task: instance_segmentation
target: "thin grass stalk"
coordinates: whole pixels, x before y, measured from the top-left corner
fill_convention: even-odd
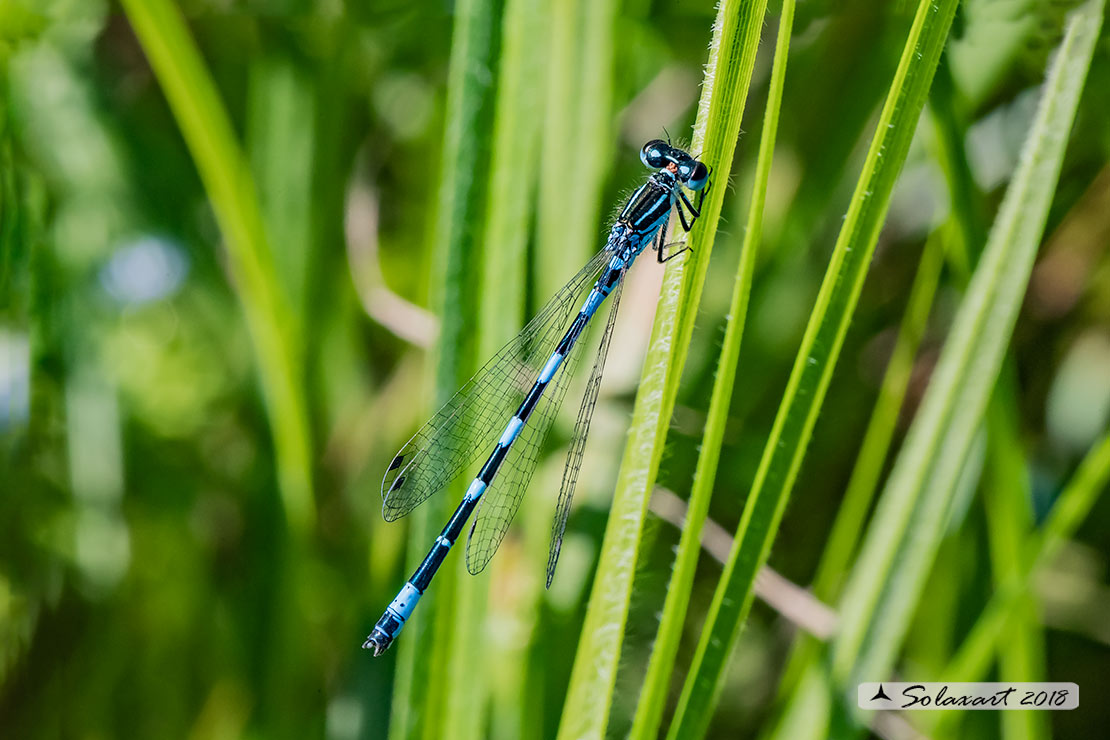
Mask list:
[[[1025,542],[1019,568],[998,588],[939,677],[943,681],[980,681],[986,676],[1003,638],[1007,637],[1014,618],[1020,614],[1019,604],[1032,590],[1034,574],[1053,560],[1067,541],[1072,538],[1095,504],[1110,484],[1110,433],[1106,433],[1093,445],[1057,499],[1043,526]],[[942,712],[930,732],[936,737],[943,737],[961,717],[961,712]]]
[[[667,693],[688,607],[701,545],[701,536],[707,517],[733,391],[751,284],[762,235],[763,214],[774,151],[794,14],[794,0],[784,0],[779,25],[750,206],[726,327],[686,515],[660,622],[630,734],[631,740],[648,740],[657,736],[667,701]]]
[[[765,563],[843,343],[887,211],[894,183],[901,170],[956,8],[956,0],[922,1],[918,11],[832,257],[738,528],[733,550],[718,587],[668,735],[672,738],[699,738],[705,734],[722,686],[726,664],[751,604],[755,575]]]
[[[693,324],[720,214],[766,7],[766,0],[725,0],[719,6],[692,144],[692,148],[712,170],[716,183],[704,200],[701,216],[687,240],[693,251],[689,259],[675,260],[666,273],[616,489],[558,734],[560,739],[604,736],[609,714],[643,522],[656,475]]]
[[[969,260],[978,258],[979,246],[985,237],[975,205],[981,199],[972,179],[963,145],[963,131],[959,126],[950,71],[943,56],[929,94],[938,152],[949,190],[953,219],[933,233],[925,246],[893,352],[882,382],[879,397],[867,429],[840,508],[814,580],[814,594],[823,601],[832,602],[839,594],[844,574],[849,568],[888,453],[921,338],[925,330],[946,256],[966,282],[971,268]]]
[[[543,32],[546,6],[538,0],[507,0],[501,30],[501,48],[492,135],[492,146],[486,214],[482,239],[483,261],[478,357],[489,357],[524,324],[529,232],[538,174],[540,133],[544,110],[544,86],[535,82],[544,79],[543,65],[547,50]],[[478,652],[485,647],[485,655],[497,668],[488,672],[492,682],[488,689],[493,697],[493,736],[521,737],[521,716],[527,663],[525,651],[509,648],[498,650],[498,640],[491,651],[482,630],[472,633],[470,659],[468,670],[461,671],[454,680],[481,683],[485,676],[474,676],[472,667],[483,662]],[[486,586],[473,588],[474,594],[488,595],[488,581],[497,575],[468,579]],[[539,598],[538,579],[531,592],[520,597],[521,602],[533,603]],[[493,617],[498,623],[515,618],[513,613],[499,613]],[[473,614],[476,618],[482,606],[474,604]],[[460,558],[459,568],[465,568],[465,560]]]
[[[814,596],[826,603],[834,603],[840,591],[844,574],[849,568],[868,514],[896,428],[899,415],[913,370],[915,360],[934,300],[952,227],[945,226],[936,230],[926,242],[891,356],[880,385],[879,393],[842,501],[820,560],[813,584]],[[809,635],[800,635],[783,674],[779,689],[780,697],[784,698],[794,692],[807,666],[817,657],[823,644]]]
[[[953,84],[947,56],[943,54],[929,94],[938,158],[948,186],[952,219],[928,238],[918,267],[893,351],[882,381],[879,393],[842,501],[817,569],[813,587],[816,596],[827,603],[835,603],[853,558],[881,476],[922,336],[929,318],[945,257],[965,283],[970,274],[969,254],[979,252],[978,244],[985,238],[975,205],[979,200],[964,151],[963,134],[955,108]],[[801,697],[785,698],[798,689],[798,682],[819,654],[822,645],[807,635],[801,635],[793,649],[779,686],[780,699],[792,708]],[[785,716],[775,737],[790,737],[788,723]]]
[[[935,231],[926,242],[910,294],[893,352],[884,375],[876,405],[865,433],[858,458],[852,472],[826,548],[820,561],[813,585],[815,594],[821,601],[833,602],[839,593],[844,575],[851,563],[887,457],[921,342],[933,304],[943,266],[950,229],[944,226]]]
[[[963,150],[963,140],[954,107],[951,73],[943,56],[929,96],[938,148],[949,189],[954,218],[931,235],[925,246],[892,354],[882,381],[878,398],[825,550],[819,562],[813,588],[817,598],[831,603],[839,594],[843,579],[855,554],[861,531],[878,485],[921,340],[927,324],[946,257],[966,279],[970,272],[969,253],[977,254],[983,231],[973,204],[979,201]]]
[[[929,387],[883,495],[842,601],[843,629],[833,648],[832,667],[837,685],[847,688],[867,676],[888,676],[937,547],[960,473],[979,427],[1021,303],[1062,164],[1063,153],[1090,62],[1102,14],[1102,0],[1090,0],[1073,13],[1065,37],[1051,66],[1040,106],[1023,149],[1022,156]]]
[[[285,516],[292,532],[299,538],[307,536],[315,521],[311,467],[311,440],[302,388],[301,343],[297,317],[288,310],[288,297],[283,295],[254,182],[214,84],[177,8],[167,0],[123,0],[122,5],[157,77],[194,160],[224,236],[234,286],[241,303],[254,350],[256,364],[275,443],[279,487]]]
[[[1015,374],[1012,366],[1005,369],[989,405],[987,419],[988,438],[986,483],[983,487],[992,575],[996,587],[1005,585],[1008,581],[1020,579],[1026,537],[1033,527],[1032,493],[1023,450],[1018,433],[1018,421],[1012,409],[1017,408]],[[1033,597],[1029,595],[1018,600],[1004,649],[998,649],[999,672],[1008,681],[1025,682],[1042,680],[1045,674],[1044,655],[1044,638]],[[1048,736],[1047,716],[1038,712],[1004,712],[1000,718],[1003,740],[1033,740]]]
[[[1018,407],[1012,369],[1007,375],[1009,382],[1000,382],[991,398],[987,423],[988,453],[988,474],[984,492],[987,525],[992,554],[992,571],[997,588],[1019,575],[1022,541],[1032,526],[1031,493],[1015,419],[1008,409]],[[958,281],[966,288],[971,269],[978,261],[987,234],[982,219],[982,197],[971,174],[964,144],[967,129],[958,111],[950,70],[943,62],[931,98],[937,134],[938,156],[949,189],[952,212],[961,237],[949,252],[949,259],[955,270]],[[1032,598],[1023,598],[1015,606],[1016,613],[1009,638],[1003,643],[1008,647],[997,651],[1001,675],[1012,681],[1035,681],[1044,676],[1044,638]],[[1003,737],[1009,740],[1047,737],[1048,729],[1045,716],[1032,712],[1014,712],[1001,715]]]
[[[723,188],[727,185],[758,47],[766,6],[765,0],[749,0],[745,2],[720,2],[691,142],[691,151],[710,167],[717,187],[706,195],[702,216],[689,235],[679,234],[679,242],[690,246],[690,257],[667,269],[656,318],[657,327],[675,280],[680,279],[678,322],[671,345],[671,369],[667,373],[661,419],[663,425],[654,451],[649,490],[654,484],[666,431],[675,402],[693,332],[723,201]],[[722,48],[722,42],[731,43],[730,47]],[[633,448],[630,440],[626,455]]]
[[[541,66],[543,43],[539,33],[542,10],[537,0],[508,0],[500,29],[501,51],[499,55],[490,158],[490,171],[481,244],[482,264],[478,312],[477,355],[480,359],[491,355],[514,335],[523,322],[528,238],[541,121],[543,88],[533,83]],[[443,737],[462,740],[483,738],[488,694],[494,688],[486,684],[487,672],[473,670],[489,653],[485,632],[490,576],[470,577],[463,557],[455,563],[458,573],[457,612],[453,619],[455,632],[449,664],[450,684]]]
[[[444,138],[438,186],[438,212],[432,237],[436,265],[442,266],[439,283],[433,287],[441,323],[434,375],[434,405],[444,403],[477,367],[477,333],[473,329],[479,314],[479,297],[474,288],[482,278],[482,255],[474,224],[481,222],[487,180],[480,176],[490,149],[489,131],[493,79],[489,71],[499,48],[494,40],[501,14],[501,0],[461,0],[456,7],[448,74]],[[434,587],[406,625],[405,639],[400,640],[389,740],[414,739],[439,740],[456,731],[464,735],[480,722],[480,714],[471,714],[470,689],[456,680],[460,664],[470,660],[465,642],[473,642],[481,620],[478,611],[479,596],[465,591],[475,584],[459,585],[463,568],[457,561],[454,567],[441,568]],[[413,513],[407,569],[415,568],[426,553],[427,546],[448,516],[459,495],[439,495]],[[461,495],[456,484],[444,492]],[[464,600],[461,628],[458,599]]]
[[[963,141],[954,106],[951,74],[943,55],[929,95],[938,153],[950,192],[949,202],[954,216],[949,223],[935,231],[926,242],[891,356],[880,387],[880,392],[827,543],[819,563],[813,586],[815,596],[831,604],[839,595],[844,576],[850,566],[887,457],[921,340],[927,324],[946,257],[965,281],[970,273],[969,256],[983,231],[978,225],[977,212],[972,206],[978,199],[963,150]],[[783,684],[792,672],[788,668]]]

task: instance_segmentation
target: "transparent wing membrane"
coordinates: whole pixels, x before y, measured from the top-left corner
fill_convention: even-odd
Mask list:
[[[532,477],[545,440],[564,399],[582,351],[583,341],[578,341],[555,376],[511,448],[502,467],[479,503],[475,519],[471,527],[466,550],[467,567],[470,573],[476,574],[482,571],[499,548],[518,509]]]
[[[500,350],[411,438],[390,463],[382,484],[384,518],[389,522],[404,516],[459,475],[478,458],[488,455],[502,430],[530,388],[568,326],[571,315],[577,311],[584,289],[593,283],[611,255],[603,249],[550,300],[520,332]],[[510,469],[503,469],[496,480],[510,476]],[[513,458],[517,447],[528,447],[521,438],[514,447]],[[524,479],[526,483],[531,474],[530,468]]]
[[[567,456],[561,488],[552,527],[552,531],[546,575],[546,585],[550,588],[559,556],[577,479],[581,468],[585,446],[593,413],[596,406],[606,359],[616,321],[624,280],[624,273],[610,297],[611,304],[605,328],[600,341],[594,365],[585,389]]]

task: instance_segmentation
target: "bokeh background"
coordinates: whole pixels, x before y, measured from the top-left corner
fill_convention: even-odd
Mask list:
[[[253,179],[277,279],[268,288],[288,318],[294,419],[272,415],[222,233],[180,127],[122,8],[105,0],[2,0],[0,18],[0,736],[15,738],[387,737],[398,651],[374,660],[358,646],[406,576],[409,525],[381,521],[379,480],[393,454],[435,406],[436,367],[454,350],[437,346],[444,264],[436,239],[454,10],[447,0],[181,0],[179,4],[243,149],[242,167]],[[913,3],[809,0],[798,7],[752,306],[711,516],[729,532],[735,528],[913,13]],[[614,209],[644,175],[638,147],[664,132],[688,140],[716,7],[708,0],[618,3],[599,43],[589,0],[552,5],[550,62],[529,73],[548,120],[523,165],[520,188],[531,200],[526,257],[518,267],[527,307],[536,307],[595,250]],[[542,590],[547,534],[574,413],[558,423],[514,529],[484,578],[489,597],[481,623],[484,736],[554,737],[662,273],[645,259],[630,278],[556,583]],[[1039,258],[1012,344],[1013,416],[1031,486],[1030,511],[1041,518],[1110,417],[1110,62],[1104,30],[1078,114]],[[867,282],[770,563],[796,585],[810,584],[871,412],[925,241],[948,216],[949,200],[927,114],[902,174]],[[970,0],[962,6],[939,77],[955,107],[984,223],[989,223],[1016,161],[1068,3]],[[1099,701],[1110,665],[1110,502],[1101,499],[1036,594],[1046,678],[1080,683],[1082,709],[1053,715],[1045,731],[1077,739],[1110,726],[1110,707]],[[710,272],[659,483],[682,499],[689,489],[746,215],[777,14],[772,1],[733,171]],[[908,666],[936,664],[977,616],[992,583],[985,513],[972,485],[946,539],[906,651]],[[798,627],[777,610],[758,603],[736,651],[711,737],[756,737],[774,717],[777,681]],[[609,732],[619,737],[629,726],[679,530],[653,512],[640,560]],[[896,442],[915,411],[962,290],[966,266],[946,266],[913,371]],[[684,673],[721,567],[704,557],[677,669]],[[961,737],[1000,737],[994,716],[972,718]],[[563,187],[584,206],[555,213],[544,209]],[[553,90],[550,67],[566,62],[573,70]],[[661,494],[654,507],[673,518],[673,500]]]

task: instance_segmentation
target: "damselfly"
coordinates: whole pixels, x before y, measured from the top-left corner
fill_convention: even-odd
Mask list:
[[[700,213],[709,180],[708,168],[686,152],[662,140],[652,140],[640,151],[644,165],[656,171],[632,194],[611,228],[605,247],[545,305],[518,335],[508,343],[415,434],[391,461],[382,483],[384,517],[388,522],[404,516],[459,475],[485,449],[494,448],[424,560],[385,611],[362,646],[380,656],[400,632],[471,515],[478,511],[469,533],[466,552],[468,570],[474,575],[483,570],[503,540],[533,473],[541,447],[567,389],[567,380],[577,359],[580,336],[603,301],[612,294],[612,303],[579,413],[567,458],[552,531],[547,570],[547,586],[551,584],[561,545],[618,308],[623,279],[636,257],[651,243],[660,264],[688,250],[684,248],[664,256],[666,227],[673,211],[687,233]],[[566,323],[585,286],[594,283],[573,321]],[[700,193],[696,207],[683,190]]]

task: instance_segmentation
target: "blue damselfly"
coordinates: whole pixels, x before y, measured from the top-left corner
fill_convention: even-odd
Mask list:
[[[494,448],[428,554],[386,610],[362,646],[380,656],[396,638],[471,515],[478,510],[467,539],[467,569],[475,575],[485,567],[503,540],[537,464],[540,450],[567,389],[567,380],[577,359],[580,336],[603,301],[612,294],[611,307],[571,440],[553,526],[547,569],[548,587],[554,574],[615,319],[625,274],[637,256],[651,243],[660,264],[688,250],[684,248],[664,256],[666,227],[674,211],[687,233],[700,213],[709,180],[708,168],[686,152],[662,140],[652,140],[640,150],[643,163],[656,171],[632,194],[612,226],[605,247],[545,305],[518,335],[508,343],[415,434],[391,461],[382,483],[384,517],[388,522],[404,516],[463,472],[485,449]],[[594,284],[569,327],[567,322],[586,284]],[[700,193],[696,207],[683,190]]]

